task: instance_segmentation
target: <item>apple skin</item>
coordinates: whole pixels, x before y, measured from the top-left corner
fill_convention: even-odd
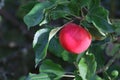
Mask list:
[[[59,39],[60,43],[64,49],[68,51],[69,52],[73,53],[74,54],[79,54],[85,51],[86,50],[87,50],[91,43],[92,39],[91,34],[85,29],[81,26],[78,25],[74,23],[67,23],[67,25],[66,23],[60,31],[59,34]]]

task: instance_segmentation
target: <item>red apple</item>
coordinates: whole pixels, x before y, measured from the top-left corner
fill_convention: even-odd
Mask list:
[[[59,40],[63,48],[68,51],[74,54],[79,54],[85,51],[86,50],[87,50],[91,43],[92,39],[91,35],[86,29],[81,26],[78,25],[74,23],[67,23],[69,24],[65,24],[64,26],[60,31],[59,36]]]

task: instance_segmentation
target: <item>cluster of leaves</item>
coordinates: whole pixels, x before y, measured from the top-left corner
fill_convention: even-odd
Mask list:
[[[109,41],[110,41],[110,39],[109,35],[114,31],[113,28],[113,27],[110,22],[108,16],[109,14],[107,10],[100,5],[100,1],[98,0],[47,0],[43,2],[34,2],[30,3],[23,7],[27,9],[29,7],[33,8],[24,16],[24,21],[28,27],[29,28],[30,28],[37,25],[41,26],[41,27],[35,34],[33,42],[33,47],[35,51],[35,67],[37,67],[41,61],[41,64],[39,68],[39,74],[34,74],[30,73],[27,79],[28,80],[58,80],[66,74],[67,74],[64,69],[61,65],[52,61],[52,59],[46,59],[47,53],[49,53],[49,52],[57,57],[61,58],[61,61],[66,61],[73,64],[76,67],[72,74],[75,80],[103,80],[102,77],[99,76],[96,71],[103,66],[104,66],[104,62],[102,62],[102,57],[103,59],[102,53],[104,46],[105,43]],[[89,30],[93,37],[93,42],[89,50],[89,51],[79,55],[71,54],[63,49],[59,43],[57,34],[62,27],[63,24],[51,25],[48,24],[52,21],[55,21],[61,19],[62,19],[64,24],[66,24],[68,22],[74,22],[77,20],[78,23],[79,21],[79,24],[84,26],[85,28]],[[101,41],[96,41],[96,40],[100,40]],[[97,58],[95,61],[95,57]],[[117,77],[118,75],[114,76]],[[109,77],[108,75],[107,79]],[[101,47],[100,45],[101,43]],[[98,62],[98,66],[97,64]]]

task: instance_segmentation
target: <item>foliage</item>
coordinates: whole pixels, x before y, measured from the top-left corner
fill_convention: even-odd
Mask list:
[[[49,55],[54,55],[54,58],[59,58],[62,60],[60,61],[65,61],[74,65],[75,69],[72,71],[70,75],[75,75],[72,77],[76,80],[106,80],[117,79],[119,75],[118,75],[117,71],[113,72],[112,71],[112,76],[109,75],[109,67],[110,69],[112,63],[117,59],[120,52],[119,49],[120,45],[115,45],[116,49],[110,53],[109,50],[109,46],[106,45],[108,44],[106,43],[115,42],[114,38],[116,35],[112,33],[114,33],[116,29],[109,19],[109,13],[105,8],[100,5],[100,1],[98,0],[45,0],[44,2],[40,2],[36,3],[33,7],[24,17],[24,21],[28,27],[28,29],[37,25],[41,26],[40,28],[35,34],[33,42],[33,47],[35,51],[35,67],[39,67],[39,74],[32,74],[30,73],[27,79],[28,80],[43,80],[41,79],[48,80],[59,80],[66,75],[68,75],[68,71],[67,73],[62,67],[64,66],[62,66],[52,59],[46,56]],[[62,25],[70,22],[74,22],[78,24],[82,25],[92,34],[93,38],[92,44],[91,45],[89,49],[85,52],[81,54],[77,55],[72,54],[64,50],[61,46],[58,41],[58,36],[59,30],[64,26]],[[106,46],[108,47],[105,52],[109,55],[107,56],[112,56],[112,59],[109,60],[107,64],[105,64],[102,58],[103,58],[103,53]],[[55,21],[59,21],[59,19],[62,19],[63,23],[54,25],[49,23],[51,23]],[[99,74],[106,75],[104,76],[100,76]]]

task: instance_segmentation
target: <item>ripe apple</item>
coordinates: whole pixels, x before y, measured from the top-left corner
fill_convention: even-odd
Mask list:
[[[86,29],[81,26],[78,25],[74,23],[67,23],[67,25],[66,23],[60,31],[59,36],[59,40],[63,48],[68,51],[74,54],[79,54],[85,51],[86,50],[87,50],[91,43],[92,39],[91,35]]]

